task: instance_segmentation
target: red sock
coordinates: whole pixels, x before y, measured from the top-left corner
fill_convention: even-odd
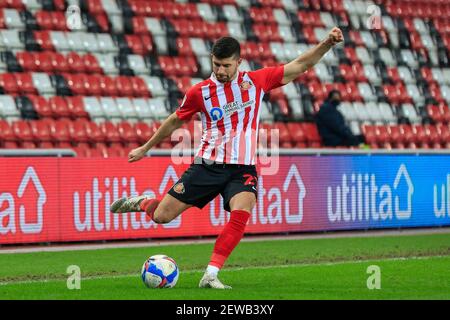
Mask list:
[[[145,199],[141,201],[139,205],[140,205],[141,210],[146,212],[149,217],[153,220],[153,217],[154,213],[160,202],[159,200],[155,199]]]
[[[209,265],[215,266],[220,269],[233,250],[237,245],[243,237],[246,225],[251,214],[244,210],[233,210],[230,216],[230,220],[224,228],[219,236],[216,241]]]

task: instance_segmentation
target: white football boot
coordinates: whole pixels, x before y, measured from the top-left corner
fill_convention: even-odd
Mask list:
[[[140,195],[142,196],[130,197],[124,197],[113,202],[110,207],[110,212],[114,213],[140,212],[143,211],[140,207],[140,203],[145,199],[150,197],[146,195]]]
[[[232,287],[227,285],[225,285],[217,278],[219,277],[206,273],[205,273],[200,281],[199,286],[200,288],[204,288],[223,289],[232,289]]]

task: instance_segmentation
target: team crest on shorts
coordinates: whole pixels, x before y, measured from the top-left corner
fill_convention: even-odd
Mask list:
[[[240,84],[240,88],[243,90],[247,90],[249,89],[254,85],[249,81],[244,81]]]
[[[177,184],[173,187],[173,189],[174,191],[179,194],[183,194],[185,192],[185,188],[183,183],[182,182]]]

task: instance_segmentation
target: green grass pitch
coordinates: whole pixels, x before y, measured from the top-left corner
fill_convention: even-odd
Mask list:
[[[224,283],[232,285],[234,290],[221,291],[197,288],[213,247],[213,243],[203,244],[171,245],[130,248],[30,253],[0,254],[0,299],[146,299],[150,300],[219,299],[408,299],[450,299],[450,233],[441,234],[311,239],[293,240],[244,241],[236,249],[219,275]],[[167,254],[175,259],[181,271],[177,286],[171,289],[147,289],[141,281],[140,270],[145,259],[154,254]],[[65,272],[70,264],[81,267],[81,290],[68,290],[66,282],[69,275]],[[370,265],[379,265],[381,273],[381,289],[367,289],[367,280],[371,275],[366,272]]]

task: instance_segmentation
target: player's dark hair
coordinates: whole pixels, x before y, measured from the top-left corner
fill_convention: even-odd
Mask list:
[[[239,42],[235,39],[231,37],[222,37],[215,42],[212,48],[212,52],[211,52],[216,58],[221,59],[232,58],[230,57],[239,58],[240,56],[240,46]]]

